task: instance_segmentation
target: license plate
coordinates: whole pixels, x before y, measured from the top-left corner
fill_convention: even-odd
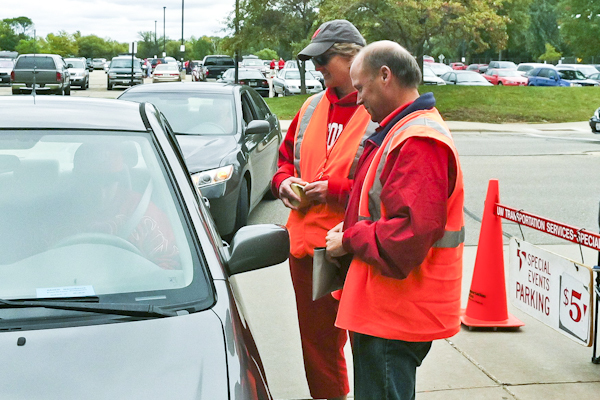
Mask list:
[[[253,81],[249,82],[249,86],[257,86],[257,82],[251,82]]]

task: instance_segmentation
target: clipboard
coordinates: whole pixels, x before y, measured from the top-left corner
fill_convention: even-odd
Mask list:
[[[313,269],[312,300],[314,301],[343,287],[343,279],[342,272],[337,265],[327,260],[325,256],[326,252],[326,247],[314,248],[313,265]]]

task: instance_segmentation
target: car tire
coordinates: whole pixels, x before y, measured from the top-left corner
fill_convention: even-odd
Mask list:
[[[89,77],[86,81],[84,89],[89,89]]]
[[[498,83],[498,86],[502,86],[503,84],[500,80]]]
[[[109,91],[113,89],[113,87],[108,81],[107,83],[107,90]]]
[[[20,95],[21,93],[20,89],[13,87],[12,88],[12,94],[15,95]]]
[[[64,91],[64,95],[69,96],[70,96],[71,87],[69,85]]]
[[[65,88],[64,87],[60,88],[59,90],[57,90],[56,94],[59,95],[64,96],[65,94]]]

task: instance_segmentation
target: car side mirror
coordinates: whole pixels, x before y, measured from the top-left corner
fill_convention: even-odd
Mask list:
[[[70,63],[68,63],[67,66],[67,68],[73,68],[73,65]]]
[[[247,134],[265,134],[269,132],[271,128],[269,122],[264,120],[252,120],[248,125],[245,132]]]
[[[226,267],[230,275],[256,270],[281,263],[288,259],[290,244],[289,235],[287,229],[283,226],[272,224],[260,224],[258,225],[249,225],[241,228],[235,235],[231,243],[231,246],[227,248],[228,258]]]

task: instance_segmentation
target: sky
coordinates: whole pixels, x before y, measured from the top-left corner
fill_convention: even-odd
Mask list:
[[[30,0],[18,1],[2,0],[7,2],[8,6],[0,7],[0,19],[24,16],[32,19],[37,37],[45,37],[50,33],[58,34],[61,30],[71,34],[80,31],[83,36],[94,35],[107,39],[115,40],[122,43],[140,40],[139,31],[155,32],[155,22],[158,39],[163,36],[163,7],[166,7],[164,29],[167,39],[181,40],[182,2],[184,6],[183,38],[207,36],[224,36],[225,19],[235,6],[235,0]]]

